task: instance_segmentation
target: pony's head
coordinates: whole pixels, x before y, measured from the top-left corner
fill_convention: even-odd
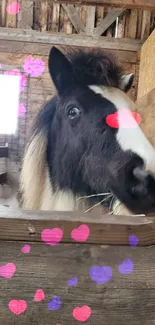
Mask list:
[[[121,112],[125,110],[128,111],[128,118],[134,119],[129,112],[134,110],[135,105],[131,100],[126,93],[131,87],[133,80],[133,73],[125,76],[121,74],[121,70],[110,56],[98,51],[93,51],[86,53],[80,51],[71,53],[66,56],[56,48],[52,47],[49,56],[49,72],[57,91],[57,95],[47,103],[38,116],[31,144],[38,135],[40,140],[44,136],[44,144],[40,145],[40,156],[36,154],[37,159],[45,159],[43,166],[47,164],[50,177],[51,187],[54,194],[59,191],[70,192],[76,197],[108,192],[112,193],[119,200],[130,210],[135,213],[145,213],[155,209],[155,181],[153,170],[155,171],[155,152],[146,138],[138,125],[134,125],[135,119],[131,126],[121,124]],[[112,127],[107,124],[107,117],[111,114],[117,114],[120,122],[117,127]],[[41,152],[47,153],[41,157]],[[35,173],[35,166],[33,166],[33,173]]]

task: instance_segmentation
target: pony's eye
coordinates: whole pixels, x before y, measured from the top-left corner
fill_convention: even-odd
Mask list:
[[[68,112],[68,117],[71,119],[73,119],[79,116],[80,115],[80,111],[77,107],[73,107],[69,109]]]

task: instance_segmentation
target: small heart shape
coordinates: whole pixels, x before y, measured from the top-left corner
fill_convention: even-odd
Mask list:
[[[7,263],[6,265],[0,266],[0,276],[4,277],[5,278],[9,278],[13,277],[14,273],[15,275],[16,269],[16,265],[12,263]]]
[[[73,316],[77,321],[84,322],[88,320],[91,314],[91,308],[88,306],[85,305],[83,306],[80,308],[81,307],[76,307],[73,311]]]
[[[7,6],[6,10],[8,14],[10,14],[14,15],[19,13],[20,7],[20,3],[16,1],[14,2],[13,2],[9,5]]]
[[[136,235],[132,234],[130,235],[129,236],[129,243],[131,247],[134,247],[138,245],[139,239]]]
[[[55,246],[56,245],[62,240],[63,236],[63,231],[59,228],[54,228],[52,229],[44,229],[41,234],[42,241],[43,241],[47,244],[51,246]]]
[[[94,266],[90,269],[89,274],[92,280],[98,284],[101,285],[105,283],[110,281],[112,277],[112,271],[111,267],[107,266],[102,266],[102,267],[95,265],[97,266]]]
[[[19,315],[24,312],[27,308],[27,304],[26,301],[22,300],[11,300],[8,305],[11,312],[17,315]]]
[[[31,249],[30,245],[27,244],[23,246],[21,250],[23,252],[21,253],[28,254],[29,253]]]
[[[68,285],[72,287],[75,287],[78,283],[78,278],[76,277],[74,277],[68,280]]]
[[[107,125],[108,125],[113,128],[118,128],[122,127],[129,128],[134,128],[138,126],[136,125],[139,125],[141,121],[141,117],[139,113],[133,112],[129,110],[121,110],[114,113],[115,114],[110,114],[106,117],[106,121]]]
[[[90,232],[90,230],[88,226],[84,224],[84,225],[79,226],[79,227],[72,230],[71,235],[72,239],[74,239],[76,241],[80,242],[84,242],[88,239]]]
[[[51,301],[49,301],[48,305],[48,309],[51,310],[59,310],[61,307],[62,302],[61,301],[60,297],[56,296],[55,295]]]
[[[45,295],[43,290],[42,289],[38,289],[35,294],[34,296],[34,300],[37,302],[39,302],[45,299]]]
[[[134,264],[132,260],[128,258],[127,258],[123,260],[122,265],[121,263],[118,267],[118,270],[121,274],[126,275],[130,274],[131,273],[132,273],[134,266]]]
[[[39,76],[44,72],[45,68],[45,63],[42,59],[36,58],[38,59],[34,59],[32,56],[28,56],[24,63],[23,68],[25,73],[30,76],[35,78]]]

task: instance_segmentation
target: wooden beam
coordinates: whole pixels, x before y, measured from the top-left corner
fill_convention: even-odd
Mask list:
[[[132,9],[142,9],[155,10],[155,1],[153,0],[53,0],[54,3],[67,3],[81,5],[101,5],[107,7],[123,8]],[[35,0],[35,3],[39,2],[41,0]],[[44,1],[48,1],[46,0],[42,0],[42,2]]]
[[[75,29],[78,33],[83,32],[85,32],[85,28],[84,24],[83,24],[78,11],[78,8],[76,8],[72,5],[68,5],[62,4],[63,7],[69,18],[73,25]]]
[[[95,15],[96,7],[94,6],[89,6],[87,9],[86,24],[86,35],[93,35],[94,29],[95,19]]]
[[[100,25],[97,26],[94,30],[93,35],[95,36],[99,36],[103,34],[116,20],[118,16],[119,17],[124,11],[124,9],[118,9],[113,11],[112,11],[101,21]]]
[[[70,35],[59,33],[40,32],[31,30],[24,30],[9,28],[0,28],[0,48],[2,40],[11,41],[25,42],[25,44],[30,43],[57,45],[62,45],[66,46],[68,45],[72,46],[85,47],[98,47],[102,49],[120,50],[137,52],[140,48],[143,43],[141,40],[123,39],[112,38],[102,37],[90,37],[83,34],[82,35],[78,34],[72,34]]]
[[[41,238],[40,234],[44,228],[51,229],[57,227],[63,229],[64,234],[63,237],[62,242],[71,243],[75,243],[72,239],[70,234],[73,229],[78,227],[82,224],[87,224],[90,230],[90,234],[87,240],[87,244],[96,244],[105,245],[109,244],[111,245],[124,244],[129,245],[128,236],[131,234],[135,234],[139,239],[139,244],[143,246],[155,244],[155,217],[115,216],[107,215],[101,216],[103,215],[86,214],[67,212],[61,212],[29,211],[25,211],[18,209],[7,208],[0,206],[0,240],[8,240],[10,241],[15,240],[19,241],[19,240],[35,242],[41,242]]]
[[[48,44],[33,43],[18,41],[13,41],[1,40],[0,43],[0,52],[3,53],[7,53],[24,54],[31,55],[48,56],[52,45]],[[136,63],[137,61],[137,52],[133,51],[107,49],[103,49],[105,53],[106,52],[110,53],[118,58],[119,62],[124,63]],[[86,46],[82,48],[86,49]],[[12,66],[13,70],[14,66]],[[79,48],[79,47],[80,46],[76,47]],[[10,70],[10,65],[9,68]]]

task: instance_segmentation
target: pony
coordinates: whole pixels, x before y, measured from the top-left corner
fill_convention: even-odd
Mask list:
[[[106,123],[108,115],[120,113],[124,109],[134,112],[135,104],[129,97],[127,93],[131,87],[134,79],[134,74],[123,75],[122,69],[111,55],[99,50],[84,51],[80,50],[69,51],[66,55],[53,45],[50,51],[48,61],[49,73],[57,92],[42,108],[39,112],[34,123],[30,139],[26,147],[21,170],[20,185],[21,206],[25,209],[36,210],[67,211],[74,211],[87,212],[98,207],[103,212],[113,213],[118,205],[126,208],[130,213],[139,214],[148,213],[155,210],[155,152],[137,123],[137,128],[111,127]]]

